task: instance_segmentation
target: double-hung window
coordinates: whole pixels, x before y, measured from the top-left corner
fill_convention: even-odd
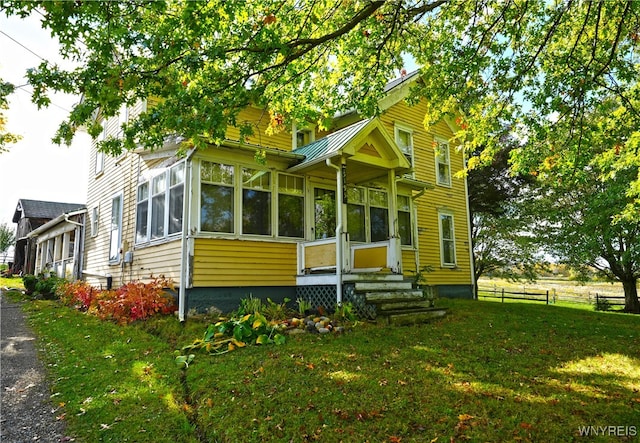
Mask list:
[[[369,200],[370,208],[369,212],[371,231],[371,241],[374,242],[387,240],[389,236],[388,197],[387,191],[369,189]]]
[[[109,254],[109,261],[112,263],[118,262],[120,258],[120,249],[122,234],[122,224],[123,202],[123,196],[121,192],[112,197],[112,203],[110,227]]]
[[[396,143],[407,159],[409,163],[412,168],[414,167],[414,155],[413,136],[413,132],[409,128],[396,125],[394,130],[395,132],[395,139]],[[406,176],[414,177],[416,173],[412,172]]]
[[[226,164],[203,161],[200,169],[201,179],[201,190],[200,225],[202,231],[211,232],[234,233],[234,179],[235,173],[234,166]]]
[[[441,244],[441,262],[443,267],[455,267],[456,265],[455,243],[454,228],[454,219],[452,214],[444,212],[439,212],[439,225]]]
[[[436,176],[436,184],[444,186],[451,186],[450,150],[448,142],[441,140],[436,140],[435,143]]]
[[[152,176],[150,180],[140,183],[137,188],[136,211],[136,243],[140,244],[148,241],[160,240],[174,234],[180,233],[182,229],[183,215],[184,173],[185,163],[181,162]]]
[[[278,236],[300,238],[304,238],[304,181],[302,177],[294,176],[286,174],[278,174]]]
[[[347,225],[350,241],[359,242],[366,242],[366,201],[365,199],[366,189],[357,187],[347,187]]]
[[[271,173],[267,171],[244,167],[242,170],[242,234],[271,235]]]
[[[412,245],[412,235],[411,212],[411,201],[410,197],[402,195],[398,195],[397,198],[398,224],[398,230],[402,245]]]

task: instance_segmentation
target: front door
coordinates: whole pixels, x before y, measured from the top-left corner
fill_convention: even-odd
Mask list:
[[[329,189],[316,187],[314,190],[314,223],[313,227],[315,240],[335,237],[336,223],[336,193],[335,189]]]

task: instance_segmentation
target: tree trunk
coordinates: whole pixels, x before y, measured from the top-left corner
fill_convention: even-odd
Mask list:
[[[624,311],[631,313],[640,314],[640,302],[638,298],[638,295],[636,283],[636,279],[622,281],[625,295],[625,306]]]

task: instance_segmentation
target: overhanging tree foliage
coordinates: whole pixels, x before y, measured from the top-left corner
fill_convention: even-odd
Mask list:
[[[55,136],[58,142],[69,142],[78,128],[88,124],[92,135],[97,136],[101,128],[90,124],[95,109],[114,116],[122,103],[155,96],[163,100],[157,108],[126,125],[124,141],[108,140],[101,147],[110,152],[141,145],[150,149],[162,145],[165,135],[180,134],[195,146],[222,142],[227,124],[242,126],[246,133],[252,129],[252,122],[236,122],[237,112],[250,102],[269,106],[272,130],[291,120],[308,120],[323,123],[337,111],[354,108],[367,115],[376,114],[385,83],[405,70],[404,55],[411,55],[421,67],[423,83],[414,89],[414,97],[427,96],[433,105],[424,121],[428,124],[443,115],[456,115],[461,129],[458,136],[470,149],[485,146],[485,154],[474,162],[487,161],[498,148],[497,140],[505,121],[527,126],[527,139],[545,139],[552,125],[565,121],[575,129],[567,135],[579,141],[581,117],[600,105],[602,95],[617,95],[624,104],[633,100],[638,70],[635,62],[640,38],[640,2],[631,1],[463,0],[366,1],[344,0],[321,2],[310,0],[200,1],[58,2],[1,0],[0,7],[6,14],[42,13],[44,25],[62,42],[62,54],[78,62],[77,69],[67,70],[44,63],[29,72],[36,104],[47,106],[49,91],[59,90],[84,96]],[[514,154],[515,165],[521,170],[534,170],[548,155],[529,146]],[[637,109],[629,107],[630,118],[637,119]]]
[[[83,97],[60,127],[54,140],[69,143],[78,129],[85,126],[95,138],[102,132],[94,117],[97,110],[106,116],[116,115],[122,104],[157,96],[158,106],[123,125],[124,138],[101,141],[99,147],[110,154],[140,146],[151,149],[161,146],[167,136],[180,134],[187,145],[201,147],[222,143],[227,125],[239,126],[244,136],[252,131],[256,122],[237,121],[238,112],[251,102],[269,109],[270,131],[282,130],[290,121],[312,121],[324,126],[336,112],[354,108],[365,115],[375,115],[387,80],[406,73],[405,56],[412,56],[419,66],[422,82],[416,83],[409,101],[426,96],[431,106],[425,116],[425,126],[444,116],[454,117],[460,129],[456,137],[470,153],[482,147],[482,154],[469,160],[470,167],[489,163],[498,150],[504,127],[516,128],[523,145],[510,153],[513,170],[567,183],[578,168],[610,159],[606,167],[592,168],[595,180],[609,180],[620,170],[620,190],[626,205],[616,207],[624,220],[639,219],[640,181],[638,177],[640,128],[639,91],[640,1],[456,0],[373,1],[369,0],[257,0],[246,2],[219,0],[195,2],[173,0],[157,1],[137,0],[125,2],[95,1],[56,2],[0,0],[0,10],[9,15],[42,14],[44,24],[61,42],[61,54],[77,62],[77,68],[67,70],[44,62],[27,73],[36,105],[48,106],[50,90],[74,93]],[[622,135],[611,133],[597,152],[589,148],[594,132],[586,123],[592,115],[602,115],[610,98],[614,98],[629,130]],[[564,159],[583,159],[574,165]],[[5,98],[9,89],[2,88],[0,95]]]
[[[626,107],[613,99],[603,102],[600,112],[586,117],[583,121],[583,133],[582,146],[573,148],[572,155],[555,155],[548,158],[544,169],[539,170],[538,181],[543,185],[534,202],[538,208],[538,236],[549,251],[576,268],[588,266],[599,270],[612,280],[622,282],[625,294],[625,308],[627,312],[640,313],[640,304],[637,291],[637,281],[640,276],[640,221],[626,211],[633,199],[628,195],[628,186],[638,175],[639,165],[631,160],[636,155],[627,155],[625,146],[633,145],[634,124],[626,118]],[[560,132],[556,140],[561,140]],[[554,150],[552,143],[549,150]]]

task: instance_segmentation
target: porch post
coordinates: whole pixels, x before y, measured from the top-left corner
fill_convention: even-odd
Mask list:
[[[397,185],[395,169],[388,170],[389,194],[388,208],[389,214],[389,230],[390,246],[393,250],[396,263],[396,268],[395,272],[402,274],[402,259],[400,242],[398,241],[399,237],[397,206]]]
[[[333,164],[330,159],[326,159],[326,165],[336,170],[336,216],[337,220],[335,233],[336,243],[336,279],[337,305],[342,305],[342,276],[343,258],[344,254],[342,237],[343,227],[343,195],[344,191],[343,174],[343,168],[347,166],[343,164],[342,158],[340,166]]]

